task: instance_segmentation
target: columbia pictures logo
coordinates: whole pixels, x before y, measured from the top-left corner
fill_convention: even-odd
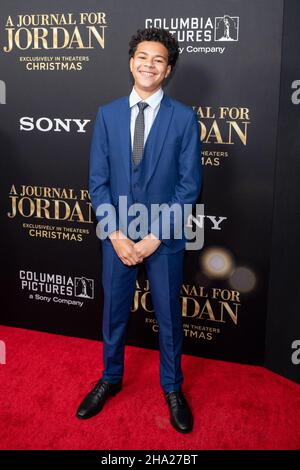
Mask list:
[[[94,299],[94,280],[83,277],[75,277],[75,296],[83,298]]]
[[[6,104],[6,85],[4,81],[0,80],[0,104]]]
[[[224,15],[223,17],[215,17],[215,41],[238,41],[239,35],[239,17],[232,17],[228,15]]]

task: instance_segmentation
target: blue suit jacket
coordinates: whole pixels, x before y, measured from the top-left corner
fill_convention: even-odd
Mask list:
[[[90,157],[89,190],[93,208],[96,214],[98,206],[105,203],[111,204],[117,209],[116,214],[110,214],[109,219],[112,229],[108,232],[121,228],[118,215],[118,196],[127,196],[128,204],[143,203],[148,209],[152,203],[165,204],[164,208],[161,213],[149,222],[149,232],[153,233],[163,241],[157,251],[164,253],[172,253],[184,248],[186,239],[175,239],[176,228],[183,225],[183,219],[175,213],[171,212],[169,218],[163,219],[164,211],[168,211],[169,207],[175,203],[181,206],[195,203],[200,193],[202,172],[201,161],[201,144],[197,117],[192,109],[164,94],[159,110],[149,133],[144,149],[143,158],[140,170],[138,187],[133,188],[131,181],[131,157],[132,153],[131,144],[130,124],[131,112],[128,96],[122,97],[99,108],[93,134]],[[162,231],[162,220],[169,220],[171,238],[164,238]],[[107,223],[102,214],[96,216],[100,226]],[[111,244],[109,239],[103,241]]]

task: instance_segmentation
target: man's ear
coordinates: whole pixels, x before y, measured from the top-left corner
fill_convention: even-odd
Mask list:
[[[132,71],[132,67],[133,57],[131,57],[129,62],[130,68],[131,73]]]
[[[171,72],[171,65],[168,65],[167,68],[165,76],[166,79],[170,74]]]

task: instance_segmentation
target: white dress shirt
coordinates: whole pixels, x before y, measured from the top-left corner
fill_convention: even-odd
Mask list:
[[[129,103],[131,110],[131,127],[130,125],[131,133],[131,143],[133,148],[135,121],[138,114],[139,110],[137,103],[143,101],[148,104],[144,111],[144,120],[145,124],[144,137],[144,146],[156,116],[159,110],[160,104],[164,94],[162,88],[161,88],[145,100],[140,97],[134,87],[129,97]]]

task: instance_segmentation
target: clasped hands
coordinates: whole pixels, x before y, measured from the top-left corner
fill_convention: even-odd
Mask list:
[[[161,242],[160,240],[156,238],[153,234],[149,234],[141,240],[135,243],[124,235],[120,230],[110,233],[109,237],[117,254],[121,260],[125,265],[132,266],[141,263],[143,259],[151,255],[159,246]]]

